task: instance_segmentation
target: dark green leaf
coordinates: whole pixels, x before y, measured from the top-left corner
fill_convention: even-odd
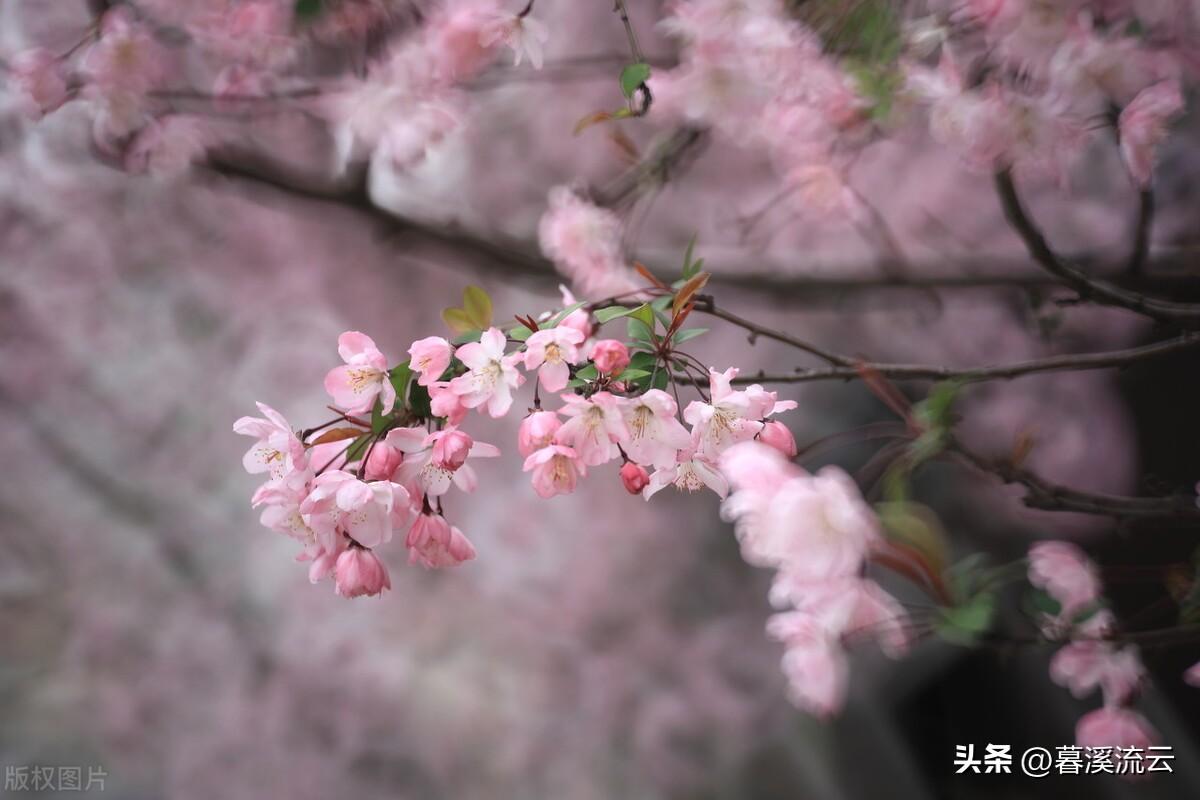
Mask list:
[[[651,69],[647,63],[636,63],[625,66],[620,75],[620,83],[623,94],[627,98],[632,98],[642,84],[650,77]]]

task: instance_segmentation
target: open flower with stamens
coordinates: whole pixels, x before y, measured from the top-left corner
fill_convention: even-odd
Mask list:
[[[680,491],[692,493],[707,487],[724,500],[728,492],[728,483],[713,463],[702,454],[690,448],[678,452],[676,463],[670,466],[657,468],[650,477],[649,482],[643,491],[643,496],[648,500],[655,494],[667,486],[673,485]]]
[[[237,420],[232,427],[235,433],[254,437],[256,441],[243,458],[243,465],[250,474],[269,473],[272,480],[280,480],[293,473],[307,468],[307,458],[305,448],[285,418],[274,409],[262,403],[256,403],[263,418],[246,416]]]
[[[651,389],[641,395],[628,399],[623,407],[624,420],[628,435],[619,442],[631,460],[643,465],[668,468],[676,464],[676,457],[679,451],[687,449],[691,443],[691,435],[676,417],[677,407],[675,400],[663,390]]]
[[[346,363],[331,370],[325,377],[325,388],[336,404],[352,413],[363,413],[371,411],[377,397],[381,397],[383,414],[391,413],[395,403],[396,392],[389,377],[386,359],[369,336],[356,331],[347,331],[338,338],[338,353]]]
[[[623,399],[602,390],[587,398],[572,394],[565,394],[561,396],[565,404],[559,412],[569,418],[555,434],[555,442],[573,448],[586,466],[596,466],[616,458],[619,454],[618,442],[628,439],[628,431],[622,416]]]
[[[561,445],[551,444],[533,453],[525,460],[523,468],[525,472],[532,472],[532,484],[539,497],[549,498],[559,494],[568,494],[574,491],[578,478],[586,474],[586,467],[574,449]]]
[[[397,522],[403,523],[403,518],[397,520],[395,511],[410,508],[409,495],[404,486],[386,481],[364,482],[348,472],[336,470],[321,474],[312,481],[312,489],[299,508],[300,513],[308,515],[309,523],[320,536],[327,536],[335,530],[343,533],[364,547],[375,547],[390,540]]]
[[[522,357],[520,353],[505,355],[506,336],[497,328],[493,327],[481,334],[480,341],[463,344],[458,349],[456,355],[469,371],[451,381],[449,387],[451,391],[460,397],[463,405],[469,408],[487,407],[488,414],[494,418],[503,417],[511,407],[513,399],[512,391],[524,382],[515,365]]]
[[[549,31],[543,23],[526,14],[524,15],[503,15],[496,18],[482,29],[480,36],[480,44],[485,47],[491,47],[498,43],[502,43],[512,51],[514,56],[513,65],[518,67],[526,56],[535,69],[542,69],[544,45],[549,38]]]
[[[538,369],[538,377],[542,388],[549,392],[558,392],[565,388],[570,378],[569,365],[577,364],[580,359],[578,348],[584,341],[584,334],[575,328],[559,326],[534,332],[527,340],[524,356],[524,365],[527,370]]]
[[[467,434],[451,425],[429,434],[423,427],[395,428],[387,434],[383,442],[405,454],[394,478],[415,498],[440,496],[448,492],[452,484],[467,492],[473,491],[477,483],[474,471],[467,461],[471,458],[493,458],[501,453],[494,445],[475,441]]]
[[[738,373],[738,368],[730,368],[723,372],[709,369],[711,391],[709,402],[692,401],[685,410],[684,418],[693,428],[699,450],[710,460],[715,461],[725,449],[734,444],[752,439],[761,431],[762,423],[756,418],[766,406],[764,398],[748,396],[745,392],[732,390],[731,381]]]
[[[452,345],[444,337],[430,336],[413,342],[408,351],[410,358],[410,367],[413,372],[418,374],[418,385],[429,387],[440,378],[449,365],[454,352]]]

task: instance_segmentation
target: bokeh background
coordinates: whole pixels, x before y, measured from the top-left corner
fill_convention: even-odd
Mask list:
[[[1177,680],[1198,652],[1145,652],[1154,679],[1142,707],[1176,752],[1176,775],[1134,785],[1086,776],[1049,781],[951,775],[954,744],[1068,745],[1083,704],[1046,679],[1049,648],[964,650],[931,640],[897,663],[868,649],[855,659],[849,707],[829,723],[806,718],[786,702],[777,646],[763,636],[768,575],[743,563],[714,496],[662,494],[648,504],[623,492],[614,470],[597,469],[574,495],[539,501],[518,468],[514,419],[476,425],[506,456],[481,467],[478,493],[454,499],[450,514],[478,546],[479,559],[453,571],[427,572],[390,553],[394,590],[378,600],[347,602],[309,583],[290,542],[259,527],[232,422],[264,400],[301,425],[324,421],[322,382],[341,330],[366,330],[395,361],[415,338],[443,331],[439,315],[472,282],[488,289],[501,316],[555,306],[559,280],[537,257],[535,229],[550,186],[580,180],[603,186],[627,167],[601,130],[571,136],[578,118],[613,101],[611,68],[549,69],[536,75],[501,67],[470,88],[469,123],[425,164],[407,175],[371,175],[371,211],[332,170],[327,131],[298,115],[212,121],[218,140],[207,162],[172,178],[127,176],[94,157],[86,113],[69,106],[36,126],[0,105],[0,765],[104,764],[110,796],[134,798],[734,798],[1007,797],[1186,798],[1200,796],[1197,693]],[[726,307],[839,349],[886,360],[971,364],[1137,344],[1151,331],[1125,313],[1039,303],[1039,274],[1003,221],[989,183],[916,136],[868,148],[852,177],[886,221],[892,237],[772,201],[779,189],[763,155],[712,140],[663,187],[628,210],[629,249],[649,265],[672,269],[693,232]],[[1197,361],[1190,355],[1125,372],[1032,377],[970,390],[962,409],[970,442],[1003,453],[1021,433],[1036,437],[1030,463],[1050,477],[1095,490],[1134,492],[1145,475],[1162,487],[1188,486],[1199,477]],[[1106,523],[1024,510],[1017,493],[954,467],[934,469],[918,488],[952,532],[956,550],[1017,558],[1034,537],[1075,537],[1106,562],[1154,563],[1176,555],[1196,531],[1115,530]],[[1094,255],[1099,270],[1125,252],[1135,206],[1114,149],[1098,144],[1068,190],[1033,186],[1031,205],[1063,250]],[[1176,282],[1195,276],[1197,139],[1189,119],[1166,148],[1152,275]],[[785,387],[801,407],[787,418],[800,442],[889,416],[857,383]],[[621,52],[625,40],[606,3],[538,2],[538,14],[554,31],[547,59]],[[34,43],[65,49],[89,21],[86,3],[0,0],[0,54]],[[715,330],[696,349],[713,367],[788,368],[802,364],[791,351]],[[632,3],[649,51],[669,60],[673,46],[654,32],[659,3]],[[873,452],[856,446],[824,457],[858,470]],[[664,131],[652,118],[625,129],[643,147]],[[1138,590],[1116,586],[1114,600],[1136,607]]]

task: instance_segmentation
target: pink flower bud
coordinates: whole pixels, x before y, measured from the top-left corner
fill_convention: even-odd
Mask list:
[[[625,463],[620,470],[620,476],[626,490],[631,494],[639,495],[649,482],[649,474],[643,466],[631,461]]]
[[[364,474],[365,480],[372,481],[390,480],[393,475],[402,462],[403,458],[403,452],[397,448],[382,441],[377,441],[371,449],[367,457]]]
[[[617,340],[605,339],[595,343],[592,350],[592,358],[597,370],[602,373],[610,375],[618,375],[624,371],[630,362],[630,354],[625,344]]]
[[[434,443],[432,453],[433,463],[450,471],[455,471],[466,461],[474,443],[472,438],[464,432],[457,430],[446,430]]]
[[[410,550],[410,563],[419,563],[428,568],[440,568],[456,566],[475,557],[476,552],[472,544],[459,529],[448,525],[443,518],[439,518],[446,525],[447,537],[443,540],[431,539],[422,545]]]
[[[364,596],[375,596],[392,587],[386,567],[371,550],[352,546],[338,557],[335,569],[335,591],[338,595],[349,598]]]
[[[774,448],[788,458],[796,457],[798,451],[795,440],[789,428],[779,421],[768,421],[764,426],[758,437],[760,441]]]
[[[563,424],[556,413],[551,411],[538,411],[529,415],[521,422],[518,432],[518,444],[521,455],[528,457],[533,453],[551,444],[554,436]]]
[[[431,542],[444,543],[449,541],[451,534],[449,525],[445,518],[439,514],[421,513],[417,517],[410,529],[405,543],[408,548],[422,548]]]

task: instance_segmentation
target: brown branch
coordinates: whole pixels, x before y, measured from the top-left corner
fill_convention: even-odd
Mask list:
[[[1030,471],[1007,460],[990,458],[980,455],[953,438],[947,445],[946,452],[957,456],[978,470],[994,475],[1007,484],[1019,484],[1028,489],[1023,502],[1030,508],[1051,511],[1073,512],[1110,517],[1120,520],[1153,519],[1157,521],[1193,524],[1200,522],[1200,509],[1196,504],[1196,497],[1191,495],[1179,495],[1160,497],[1138,497],[1086,492],[1050,482]]]
[[[1130,274],[1139,275],[1143,273],[1149,251],[1150,241],[1155,209],[1155,203],[1153,191],[1147,187],[1139,193],[1139,204],[1138,215],[1134,235],[1134,243],[1129,259],[1127,269]]]
[[[1200,326],[1200,304],[1178,303],[1154,298],[1090,276],[1074,265],[1062,259],[1053,251],[1042,232],[1028,215],[1022,205],[1010,171],[1005,170],[995,173],[994,181],[1006,218],[1022,239],[1034,260],[1048,272],[1058,277],[1085,300],[1093,300],[1104,304],[1127,309],[1159,321],[1169,322],[1190,327]]]
[[[1200,333],[1188,333],[1178,337],[1142,346],[1105,352],[1055,356],[1003,365],[996,365],[968,368],[958,368],[936,365],[889,363],[851,360],[851,365],[799,370],[791,374],[773,374],[759,373],[753,376],[740,376],[733,381],[738,384],[761,383],[800,383],[827,380],[851,380],[861,377],[861,370],[866,369],[896,380],[956,380],[969,383],[993,380],[1007,380],[1026,375],[1049,372],[1085,371],[1125,366],[1193,348],[1200,347]],[[826,354],[840,358],[847,358],[836,354]]]

